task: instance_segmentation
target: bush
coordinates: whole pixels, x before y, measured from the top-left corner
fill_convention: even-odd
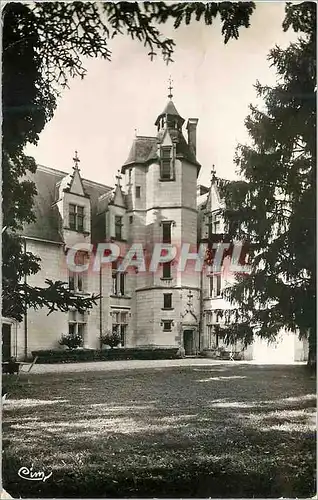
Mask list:
[[[101,336],[100,340],[102,345],[107,345],[112,348],[117,347],[121,342],[121,337],[118,333],[114,332],[108,332]]]
[[[209,349],[203,349],[199,354],[200,356],[208,358],[223,360],[227,360],[231,359],[231,351],[227,350],[223,347],[219,348]],[[242,351],[232,351],[232,355],[234,360],[241,360],[244,358],[243,353]]]
[[[178,347],[174,348],[126,348],[102,350],[88,349],[73,349],[64,351],[56,349],[48,350],[31,351],[33,356],[38,356],[38,364],[81,362],[100,361],[107,361],[140,359],[140,360],[163,359],[176,359],[178,356]]]
[[[59,341],[59,344],[63,346],[63,345],[69,348],[70,349],[75,349],[82,346],[83,345],[83,341],[81,336],[79,335],[68,334],[64,335],[64,333]]]

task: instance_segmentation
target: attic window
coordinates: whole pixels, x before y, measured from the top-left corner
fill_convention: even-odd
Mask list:
[[[115,239],[117,240],[121,240],[122,238],[122,234],[123,218],[124,217],[120,216],[115,215]]]
[[[76,204],[69,204],[69,227],[70,229],[75,231],[82,232],[84,231],[84,207],[75,205]]]
[[[160,180],[165,181],[170,180],[174,180],[174,165],[173,150],[172,146],[163,146],[161,147],[160,158]]]
[[[213,234],[217,234],[220,233],[220,220],[218,216],[216,215],[210,215],[208,218],[208,229],[209,237],[211,238]]]

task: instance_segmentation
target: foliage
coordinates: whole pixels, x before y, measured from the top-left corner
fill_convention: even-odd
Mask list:
[[[34,221],[32,209],[36,188],[34,183],[27,179],[27,174],[36,172],[36,161],[23,152],[27,143],[37,144],[41,132],[54,113],[61,88],[67,86],[70,78],[77,76],[83,78],[86,73],[84,62],[85,57],[100,57],[110,61],[111,55],[109,40],[123,33],[142,42],[151,58],[159,51],[167,62],[171,60],[174,44],[173,40],[165,38],[160,34],[157,26],[172,19],[176,28],[183,23],[188,24],[194,19],[210,24],[219,14],[222,24],[222,33],[225,43],[231,38],[237,38],[240,26],[249,27],[249,20],[255,6],[252,2],[226,3],[189,3],[168,4],[161,2],[103,2],[99,3],[83,2],[45,2],[27,3],[12,2],[5,5],[3,11],[2,92],[3,114],[2,166],[3,224],[7,231],[3,243],[3,300],[2,315],[21,321],[25,308],[49,306],[49,312],[57,309],[66,310],[74,305],[74,298],[71,292],[67,292],[63,284],[50,282],[46,288],[34,287],[20,283],[21,277],[33,275],[40,269],[40,261],[36,256],[24,252],[23,241],[16,233],[20,233],[24,225]],[[96,296],[89,299],[76,298],[78,309],[95,304]]]
[[[222,3],[173,3],[169,4],[162,2],[104,2],[100,3],[82,2],[44,2],[35,4],[31,10],[35,19],[37,32],[39,39],[39,49],[42,56],[42,66],[49,78],[49,83],[67,85],[69,77],[77,76],[84,77],[86,72],[83,62],[83,57],[101,57],[107,60],[111,60],[111,51],[108,41],[121,34],[125,34],[143,43],[151,58],[157,55],[157,49],[168,63],[171,59],[174,47],[173,39],[163,37],[157,26],[170,20],[174,21],[174,27],[178,28],[183,23],[188,24],[194,20],[200,21],[202,17],[207,25],[212,25],[214,19],[219,16],[222,23],[222,34],[226,43],[232,38],[239,38],[239,27],[249,27],[249,21],[255,7],[254,2],[240,2],[236,4]]]
[[[119,333],[113,331],[113,332],[108,331],[101,336],[100,341],[102,345],[107,345],[111,347],[111,348],[116,347],[121,343],[121,337]]]
[[[255,87],[257,96],[263,99],[265,109],[250,105],[251,112],[245,121],[251,144],[238,146],[235,161],[244,180],[224,185],[223,190],[227,207],[224,214],[228,223],[231,238],[238,238],[249,245],[249,259],[252,270],[249,276],[237,276],[235,285],[225,291],[225,295],[236,307],[241,323],[250,323],[261,337],[273,338],[283,326],[303,336],[309,335],[310,351],[312,356],[315,350],[316,298],[316,63],[316,3],[305,2],[300,4],[287,4],[284,25],[285,30],[291,27],[302,32],[302,36],[284,50],[276,46],[270,53],[269,60],[277,72],[277,83],[274,87],[262,86],[258,81]],[[250,331],[243,328],[241,334],[247,342]]]
[[[83,341],[81,336],[76,334],[62,334],[61,338],[58,343],[62,346],[66,346],[70,349],[75,349],[82,346],[83,345]]]
[[[150,360],[155,359],[174,359],[178,357],[178,348],[122,348],[120,349],[110,349],[104,350],[96,349],[90,349],[68,350],[64,351],[59,349],[43,350],[33,351],[32,353],[33,357],[38,356],[38,363],[42,364],[61,363],[86,362],[97,361],[131,360],[132,359]]]
[[[32,308],[37,309],[45,307],[48,309],[48,314],[57,311],[67,312],[71,308],[75,308],[80,314],[84,314],[88,310],[98,303],[99,295],[93,294],[91,296],[81,297],[68,288],[68,284],[61,281],[46,280],[43,287],[29,285],[24,277],[36,274],[40,267],[40,258],[29,252],[24,251],[22,238],[13,233],[9,234],[5,231],[2,236],[3,242],[3,249],[2,284],[3,288],[2,301],[2,309],[5,316],[14,318],[18,321],[22,321],[24,315],[27,308]]]

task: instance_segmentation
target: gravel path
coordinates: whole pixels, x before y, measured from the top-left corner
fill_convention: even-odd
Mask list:
[[[122,370],[133,369],[156,368],[187,366],[193,366],[197,365],[202,366],[206,366],[218,364],[233,363],[238,363],[240,362],[222,361],[209,359],[191,358],[182,358],[184,359],[166,360],[136,360],[114,361],[104,361],[77,363],[53,364],[36,364],[33,366],[31,374],[35,374],[63,372],[101,371]]]
[[[235,361],[217,360],[206,358],[182,358],[184,359],[166,360],[136,360],[114,361],[106,361],[92,362],[76,363],[54,364],[36,364],[33,366],[31,374],[53,373],[60,372],[73,372],[96,371],[101,371],[124,370],[134,369],[157,368],[191,366],[200,366],[221,365],[228,364],[232,365],[243,364],[259,364],[258,362],[248,361]],[[294,363],[298,365],[307,363]]]

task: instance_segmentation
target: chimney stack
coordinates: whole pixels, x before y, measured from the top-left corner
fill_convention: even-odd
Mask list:
[[[188,139],[188,144],[192,149],[194,153],[195,157],[196,155],[196,130],[198,122],[198,119],[196,118],[189,118],[187,123]]]

